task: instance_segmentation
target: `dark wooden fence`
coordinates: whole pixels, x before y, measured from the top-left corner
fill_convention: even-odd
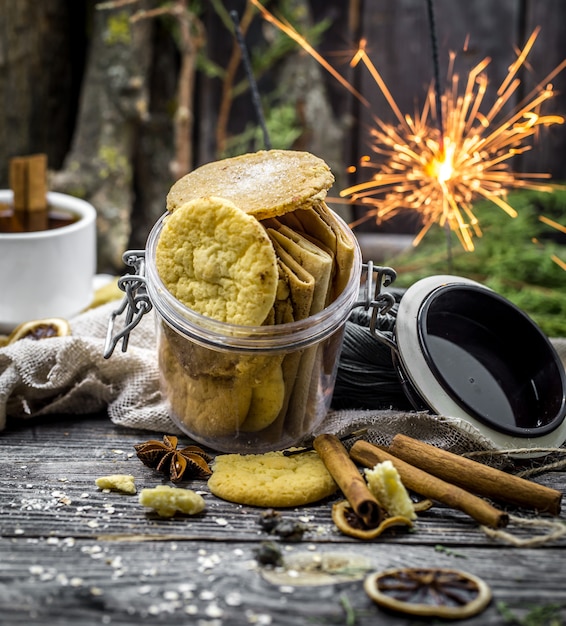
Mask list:
[[[297,51],[276,64],[258,80],[262,95],[277,94],[292,101],[301,130],[288,147],[313,151],[330,162],[341,188],[354,180],[345,170],[369,150],[370,132],[376,117],[391,123],[396,119],[376,82],[362,65],[350,69],[348,63],[360,39],[365,39],[368,52],[401,111],[411,115],[422,108],[428,86],[434,78],[432,34],[428,18],[428,0],[294,0],[288,4],[309,8],[310,16],[300,13],[303,25],[328,20],[328,25],[316,47],[369,102],[366,108],[318,64]],[[49,0],[39,3],[29,0],[0,0],[0,92],[3,96],[0,124],[0,186],[7,184],[7,162],[11,155],[47,151],[52,169],[62,168],[73,139],[84,71],[89,55],[96,0]],[[492,59],[486,71],[490,80],[486,100],[492,100],[518,50],[537,26],[541,31],[522,73],[514,105],[566,58],[566,2],[562,0],[433,0],[440,80],[445,80],[450,52],[455,51],[461,76],[485,57]],[[174,73],[178,67],[171,22],[155,21],[152,85],[160,92],[152,95],[150,106],[161,100],[161,114],[135,126],[131,132],[141,132],[134,145],[151,153],[161,145],[165,147],[165,161],[169,158],[173,142],[170,122],[161,122],[174,108]],[[222,98],[222,80],[201,70],[197,71],[194,110],[194,166],[219,157],[217,135]],[[517,171],[549,172],[555,181],[566,181],[566,125],[541,130],[532,150],[512,162]],[[205,0],[201,17],[206,33],[205,57],[226,68],[234,45],[233,37],[218,15],[216,0]],[[132,210],[134,248],[142,244],[156,210],[161,211],[161,199],[150,213],[143,207],[145,182],[155,174],[154,161],[144,163],[137,152],[130,160],[134,171],[136,205]],[[226,131],[231,137],[258,123],[248,91],[234,98]],[[269,24],[255,17],[245,37],[252,55],[270,40]],[[552,81],[558,93],[545,107],[544,112],[566,115],[566,70]],[[224,9],[244,15],[247,0],[223,0]],[[264,3],[276,13],[283,2],[279,0]],[[139,0],[146,8],[159,5],[158,0]],[[240,65],[237,74],[238,81],[245,76]]]
[[[486,102],[494,101],[496,88],[501,84],[517,54],[517,48],[523,45],[535,28],[540,27],[540,33],[521,74],[522,84],[512,104],[517,105],[531,89],[566,58],[566,3],[560,0],[434,0],[441,81],[445,78],[450,50],[456,53],[463,81],[466,72],[487,56],[492,60],[486,70],[489,80]],[[427,17],[427,0],[398,0],[387,2],[369,0],[364,3],[360,20],[360,34],[367,39],[373,59],[403,112],[411,113],[422,106],[425,91],[434,76],[430,29]],[[534,150],[521,159],[520,168],[526,171],[549,171],[555,178],[566,179],[566,127],[554,127],[551,132],[542,134]],[[360,79],[360,90],[372,103],[372,112],[385,119],[391,120],[392,116],[372,79],[365,72]],[[566,70],[553,81],[558,93],[544,111],[566,115]],[[359,151],[363,150],[364,123],[372,123],[368,113],[364,111],[361,119],[360,132],[357,138]]]
[[[450,55],[456,53],[455,65],[462,86],[470,69],[487,57],[491,60],[486,69],[489,85],[484,104],[489,105],[495,101],[497,88],[507,75],[509,67],[532,32],[540,26],[540,33],[519,76],[522,83],[504,111],[517,106],[530,91],[566,58],[566,3],[562,0],[433,0],[431,5],[425,0],[310,0],[313,21],[328,19],[330,24],[317,48],[351,83],[369,102],[365,107],[329,74],[321,69],[325,87],[333,112],[332,122],[341,130],[340,162],[337,163],[336,146],[321,146],[322,154],[337,170],[343,170],[371,149],[370,129],[375,123],[375,117],[395,124],[395,115],[375,80],[361,64],[354,69],[347,67],[358,41],[365,39],[368,53],[402,113],[412,115],[422,109],[428,87],[434,79],[433,35],[437,44],[440,82],[446,81]],[[530,151],[510,162],[516,172],[548,172],[554,180],[566,180],[566,125],[556,125],[537,134]],[[215,157],[212,137],[216,120],[213,113],[200,121],[202,131],[197,157],[204,162]],[[566,69],[551,81],[557,93],[544,107],[544,113],[566,115]],[[220,42],[222,28],[210,14],[208,23],[210,53],[216,56],[229,53]],[[243,128],[246,121],[255,120],[251,103],[247,100],[243,107],[235,108],[234,128]],[[213,80],[201,81],[201,96],[209,105],[219,98]],[[225,2],[237,11],[243,11],[244,1]],[[435,28],[431,29],[428,8],[433,8]],[[338,171],[339,182],[354,182]],[[404,230],[407,224],[398,220],[393,228]]]

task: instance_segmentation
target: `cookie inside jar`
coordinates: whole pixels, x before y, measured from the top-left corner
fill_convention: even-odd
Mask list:
[[[159,364],[163,390],[173,418],[184,432],[213,449],[231,452],[257,452],[281,449],[298,443],[319,427],[330,405],[345,322],[358,293],[362,258],[354,234],[325,203],[326,194],[335,179],[326,163],[308,152],[268,150],[210,163],[191,172],[174,184],[167,198],[168,211],[155,226],[148,240],[148,291],[157,310]]]

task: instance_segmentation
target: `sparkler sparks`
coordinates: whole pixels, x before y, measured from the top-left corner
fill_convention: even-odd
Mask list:
[[[366,214],[352,226],[373,217],[379,222],[405,211],[416,211],[421,217],[422,227],[412,243],[417,246],[434,223],[454,231],[465,250],[474,250],[473,237],[482,234],[472,203],[483,196],[512,217],[518,213],[505,199],[510,188],[551,191],[557,187],[543,180],[551,178],[547,173],[513,173],[508,161],[532,148],[529,142],[541,128],[564,123],[564,118],[557,115],[541,115],[541,105],[555,95],[551,81],[566,67],[566,59],[540,82],[522,102],[505,115],[501,112],[516,98],[521,81],[517,75],[533,46],[540,30],[536,29],[511,65],[505,78],[497,90],[497,98],[486,114],[480,112],[488,86],[486,70],[491,60],[487,57],[470,70],[462,90],[459,76],[454,70],[455,55],[451,52],[446,88],[440,95],[441,112],[437,110],[437,93],[431,84],[421,111],[416,116],[403,115],[379,72],[371,60],[362,41],[351,61],[352,66],[362,63],[375,81],[398,121],[393,125],[374,116],[375,126],[370,132],[372,149],[379,159],[363,156],[358,167],[376,170],[370,179],[342,190],[340,196],[367,208]],[[266,20],[272,23],[295,41],[365,105],[369,106],[365,99],[289,25],[283,23],[265,9],[258,0],[251,0]]]
[[[505,200],[509,188],[523,188],[549,192],[555,187],[538,181],[551,177],[543,173],[518,174],[511,171],[507,161],[531,148],[527,142],[540,127],[564,123],[561,116],[540,114],[540,105],[554,95],[550,80],[566,66],[565,61],[540,83],[524,102],[502,121],[496,124],[497,116],[516,92],[520,82],[516,75],[533,45],[537,35],[535,31],[519,54],[497,92],[497,99],[486,115],[479,112],[489,83],[485,71],[490,59],[484,59],[470,71],[463,92],[459,91],[459,76],[453,71],[454,55],[450,59],[448,86],[441,97],[444,125],[441,133],[436,123],[437,115],[434,86],[430,87],[420,117],[402,116],[377,70],[361,46],[352,62],[364,62],[397,117],[397,125],[387,124],[376,118],[376,127],[371,130],[373,151],[382,157],[378,163],[365,156],[359,166],[378,170],[369,181],[344,189],[340,194],[369,207],[367,216],[375,216],[378,221],[386,219],[404,210],[415,210],[421,215],[423,227],[413,242],[416,246],[434,223],[447,226],[456,233],[463,247],[469,251],[474,250],[473,237],[482,235],[478,220],[473,211],[472,202],[479,197],[487,198],[512,217],[518,214]]]

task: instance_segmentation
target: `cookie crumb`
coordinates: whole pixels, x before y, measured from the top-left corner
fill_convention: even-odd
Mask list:
[[[97,487],[101,489],[107,489],[113,491],[117,491],[131,495],[136,494],[137,490],[135,484],[135,480],[133,475],[119,474],[98,477],[95,482]]]

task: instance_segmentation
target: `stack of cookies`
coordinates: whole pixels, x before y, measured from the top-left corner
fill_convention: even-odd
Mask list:
[[[330,305],[350,282],[356,249],[355,241],[323,201],[335,179],[326,163],[308,152],[269,150],[209,163],[186,175],[174,184],[167,197],[168,213],[157,242],[155,265],[165,287],[179,302],[200,315],[225,323],[228,335],[232,327],[264,327],[287,324],[312,317]],[[278,443],[298,440],[319,418],[314,399],[321,391],[321,369],[332,369],[334,358],[328,364],[319,346],[266,352],[261,350],[236,351],[201,345],[162,322],[160,366],[166,394],[171,404],[172,416],[186,432],[207,445],[226,450],[221,441],[244,435],[250,441],[258,439],[274,450]]]

